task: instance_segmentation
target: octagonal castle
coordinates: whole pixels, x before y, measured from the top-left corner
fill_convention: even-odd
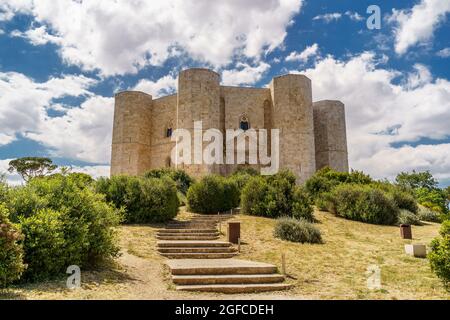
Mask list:
[[[220,75],[208,69],[193,68],[180,72],[178,80],[178,93],[155,99],[151,95],[136,91],[127,91],[116,93],[112,142],[111,175],[138,175],[152,169],[166,167],[176,167],[171,160],[171,152],[175,145],[171,138],[172,132],[176,129],[187,129],[192,133],[192,143],[194,138],[194,126],[194,121],[202,121],[202,132],[212,128],[220,130],[224,136],[227,129],[279,129],[279,169],[288,168],[296,174],[299,182],[303,182],[319,169],[328,166],[339,171],[348,171],[348,158],[346,136],[345,109],[342,102],[334,100],[325,100],[312,103],[311,80],[304,75],[296,74],[288,74],[273,78],[268,88],[237,87],[220,85]],[[196,177],[211,173],[224,175],[231,174],[240,166],[250,166],[260,170],[260,164],[206,164],[179,164],[177,167]],[[203,149],[210,143],[203,141]],[[224,141],[223,146],[225,156],[226,146]],[[245,150],[248,154],[248,143]]]

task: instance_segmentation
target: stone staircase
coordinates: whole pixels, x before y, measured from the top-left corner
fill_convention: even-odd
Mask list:
[[[277,269],[274,265],[237,259],[233,259],[238,253],[231,243],[218,240],[220,236],[217,226],[231,217],[231,215],[196,215],[190,221],[172,221],[165,228],[158,231],[157,236],[157,249],[161,255],[169,259],[167,263],[172,275],[172,280],[177,290],[190,291],[199,291],[229,293],[240,293],[286,290],[291,286],[284,283],[285,277],[277,273]]]

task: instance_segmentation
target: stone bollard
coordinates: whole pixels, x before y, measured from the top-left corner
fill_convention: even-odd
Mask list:
[[[411,225],[407,224],[401,224],[400,227],[400,234],[403,239],[412,239],[412,234]]]
[[[405,250],[406,254],[410,255],[414,257],[425,258],[427,254],[426,247],[426,245],[422,244],[407,244],[409,245],[405,245]]]
[[[228,222],[228,229],[227,231],[228,241],[235,244],[238,244],[240,237],[241,239],[240,232],[240,223],[239,221],[236,221],[232,222]]]

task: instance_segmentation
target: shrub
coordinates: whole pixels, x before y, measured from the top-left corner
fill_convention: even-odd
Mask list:
[[[125,201],[126,213],[125,223],[147,223],[164,222],[174,218],[178,211],[179,203],[176,186],[175,182],[169,178],[165,177],[161,179],[149,178],[142,178],[130,177],[126,189],[126,197]]]
[[[96,191],[105,195],[107,201],[112,202],[115,206],[117,208],[125,207],[126,203],[126,197],[127,187],[129,183],[130,179],[134,179],[132,177],[119,175],[109,178],[101,177],[96,182]]]
[[[15,226],[13,226],[8,217],[9,213],[5,205],[0,203],[0,288],[4,287],[13,282],[19,279],[25,269],[25,265],[23,263],[23,249],[19,242],[24,237]]]
[[[260,176],[255,177],[251,178],[244,188],[241,195],[241,208],[243,212],[250,215],[261,216],[268,216],[267,210],[266,201],[265,201],[268,190],[268,183],[264,178]]]
[[[446,288],[448,289],[450,285],[450,221],[446,221],[442,224],[440,232],[441,237],[435,238],[431,243],[431,251],[427,256],[429,260],[431,268],[436,274],[443,282]]]
[[[370,186],[346,184],[342,184],[333,189],[330,196],[329,210],[339,216],[352,220],[360,221],[374,224],[391,225],[397,222],[398,216],[398,208],[390,197],[385,193],[379,189]]]
[[[330,211],[331,197],[331,193],[329,192],[323,192],[325,193],[321,193],[317,198],[316,197],[315,204],[319,210],[324,211]]]
[[[422,205],[428,208],[441,214],[446,214],[448,211],[447,204],[446,199],[447,201],[447,195],[443,190],[439,189],[432,189],[432,190],[425,188],[420,188],[414,190],[418,202]]]
[[[391,196],[394,202],[399,209],[404,209],[415,214],[418,212],[418,205],[416,199],[410,194],[404,191],[399,190],[398,188],[394,188],[391,192]]]
[[[10,207],[16,212],[11,212],[11,217],[20,224],[25,236],[24,244],[25,254],[24,259],[30,266],[25,275],[27,279],[41,279],[63,273],[68,264],[75,264],[81,267],[94,266],[101,261],[118,256],[118,249],[115,228],[122,219],[122,211],[117,209],[106,203],[103,195],[94,192],[90,186],[80,182],[80,176],[56,174],[48,177],[34,178],[25,186],[19,188],[10,194]],[[28,201],[26,206],[20,205],[21,199]]]
[[[311,223],[303,219],[297,219],[285,217],[278,219],[275,226],[274,232],[274,236],[281,239],[293,242],[308,243],[322,243],[322,239],[321,235],[320,230]]]
[[[419,205],[418,214],[419,219],[423,221],[433,222],[440,223],[442,219],[441,220],[441,215],[437,212],[434,211],[421,205]]]
[[[450,220],[447,220],[443,222],[440,228],[439,232],[442,237],[450,236]]]
[[[315,221],[314,216],[314,210],[312,206],[311,201],[308,196],[307,192],[302,187],[296,186],[294,190],[293,196],[292,209],[292,217],[298,219],[302,218],[308,221],[313,222]]]
[[[356,184],[369,184],[373,182],[372,178],[360,171],[355,171],[353,169],[350,173],[346,172],[339,172],[332,169],[328,167],[325,167],[317,171],[311,178],[306,181],[305,186],[306,190],[315,201],[317,201],[323,193],[329,192],[335,187],[341,184],[347,184],[351,183]]]
[[[308,179],[305,183],[305,188],[309,194],[312,198],[317,200],[321,195],[327,192],[331,191],[332,188],[338,184],[332,181],[331,181],[325,177],[320,175],[313,175],[312,177]]]
[[[77,261],[71,262],[65,251],[66,246],[64,230],[64,224],[61,218],[61,213],[49,209],[43,209],[32,215],[20,218],[21,227],[24,234],[24,239],[25,261],[28,267],[24,275],[24,280],[29,280],[33,281],[40,280],[47,278],[53,278],[61,274],[68,265],[80,263]]]
[[[236,183],[232,181],[216,175],[209,175],[204,177],[198,182],[194,183],[188,190],[187,197],[188,209],[194,212],[201,213],[214,213],[226,211],[238,206],[239,198],[239,191]]]
[[[280,173],[269,177],[258,176],[251,178],[244,188],[241,195],[241,203],[242,211],[248,214],[276,218],[281,216],[300,217],[304,218],[310,221],[314,221],[313,210],[309,196],[304,188],[295,185],[295,177],[290,171],[281,171]]]
[[[177,188],[181,193],[186,194],[190,186],[194,181],[192,177],[191,177],[184,171],[179,169],[165,168],[156,169],[149,171],[144,174],[144,177],[149,178],[158,178],[167,177],[172,179],[176,184]]]
[[[398,224],[420,225],[422,225],[421,221],[420,220],[417,215],[405,209],[400,209],[398,217]]]

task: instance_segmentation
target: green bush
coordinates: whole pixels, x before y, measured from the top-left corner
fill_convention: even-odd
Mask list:
[[[439,223],[442,221],[441,216],[439,213],[432,210],[421,205],[419,205],[418,214],[417,214],[420,220],[423,221]]]
[[[294,190],[293,196],[292,209],[292,217],[298,219],[302,218],[308,221],[313,222],[315,221],[314,216],[314,210],[312,206],[311,201],[306,191],[301,186],[296,186]]]
[[[100,177],[96,182],[96,191],[100,193],[105,195],[105,197],[108,202],[112,202],[116,208],[126,207],[127,187],[130,180],[135,178],[129,176],[117,175],[110,178]]]
[[[274,218],[285,216],[304,218],[310,221],[314,221],[313,209],[310,198],[304,188],[295,185],[295,177],[290,171],[283,171],[278,174],[269,177],[257,176],[251,178],[244,188],[241,195],[241,207],[243,212],[250,215],[255,215]]]
[[[450,289],[450,221],[445,221],[441,227],[440,233],[441,237],[435,238],[431,243],[431,251],[427,256],[429,260],[431,268],[442,281],[447,289]]]
[[[241,210],[245,213],[250,215],[261,216],[268,216],[267,210],[266,201],[265,201],[268,190],[268,183],[262,176],[257,176],[250,179],[244,188],[241,195]]]
[[[122,211],[116,209],[104,201],[104,196],[95,192],[81,175],[65,175],[57,174],[47,177],[32,178],[25,186],[16,188],[9,196],[12,219],[21,225],[25,237],[24,244],[25,254],[24,261],[30,265],[25,274],[26,279],[36,280],[64,273],[67,266],[73,264],[83,267],[94,266],[100,262],[117,256],[119,251],[117,243],[115,227],[119,224],[122,218]],[[21,204],[22,199],[27,205]]]
[[[360,171],[356,171],[352,170],[350,173],[346,172],[339,172],[332,169],[328,167],[326,167],[319,170],[310,178],[306,181],[305,186],[306,190],[318,206],[321,205],[323,208],[323,199],[320,199],[323,194],[331,191],[335,187],[341,184],[369,184],[373,182],[372,178]]]
[[[187,193],[187,199],[188,209],[193,212],[202,213],[214,213],[227,211],[238,206],[239,204],[239,190],[236,182],[224,178],[216,175],[209,175],[204,177],[199,181],[193,184],[189,189]]]
[[[439,232],[442,237],[450,236],[450,220],[445,220],[441,225]]]
[[[19,242],[23,239],[23,235],[20,232],[10,221],[8,217],[9,213],[5,205],[0,203],[0,289],[19,279],[25,269],[25,265],[23,263],[23,249]]]
[[[415,214],[405,209],[400,209],[398,217],[398,224],[420,225],[422,225],[422,224],[418,216]]]
[[[308,243],[322,243],[322,239],[321,235],[320,230],[311,223],[306,220],[302,219],[297,219],[286,217],[282,217],[277,220],[274,230],[274,236],[281,239],[293,242]]]
[[[414,190],[417,201],[422,205],[428,208],[441,214],[448,214],[447,201],[447,196],[445,191],[440,189],[434,189],[420,188]]]
[[[79,263],[79,261],[72,262],[65,251],[66,247],[64,224],[61,218],[61,213],[48,209],[43,209],[27,217],[20,217],[21,228],[24,235],[24,240],[25,262],[28,266],[23,278],[25,280],[34,281],[49,278],[53,278],[61,274],[69,265]],[[87,243],[81,246],[86,248]]]
[[[125,223],[142,223],[165,222],[175,217],[178,211],[180,191],[177,191],[176,184],[171,178],[165,176],[158,178],[127,176],[122,176],[118,175],[110,178],[100,178],[96,184],[96,190],[105,195],[107,201],[113,203],[116,208],[123,208],[125,212]]]
[[[398,188],[394,188],[391,192],[391,196],[394,202],[399,209],[404,209],[416,214],[418,213],[418,205],[416,199],[410,193],[403,191],[399,190]]]
[[[144,177],[149,178],[159,178],[168,177],[175,181],[178,190],[185,195],[190,186],[194,181],[192,177],[191,177],[184,171],[179,169],[165,168],[156,169],[149,171],[144,174]]]
[[[385,193],[379,189],[366,185],[361,185],[343,184],[334,188],[330,194],[328,206],[331,212],[339,216],[352,220],[375,224],[391,225],[397,222],[399,210],[393,200]]]
[[[164,177],[160,179],[152,178],[142,178],[130,177],[126,189],[125,208],[126,206],[126,223],[147,223],[164,222],[174,218],[178,214],[179,201],[175,182],[171,178]]]

